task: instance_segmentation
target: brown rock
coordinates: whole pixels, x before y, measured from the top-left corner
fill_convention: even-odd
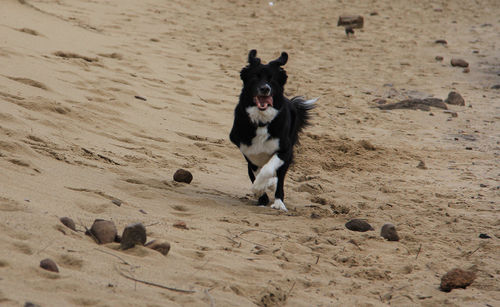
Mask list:
[[[76,231],[76,227],[75,223],[71,218],[67,217],[61,217],[60,220],[62,224],[74,231]]]
[[[180,222],[175,222],[177,223],[173,224],[174,227],[187,230],[188,228],[185,222],[183,221],[178,221]]]
[[[193,177],[191,173],[189,171],[182,169],[178,169],[175,173],[173,177],[174,181],[188,183],[188,184],[192,181]]]
[[[417,168],[425,170],[426,169],[427,169],[426,165],[424,161],[420,161],[418,165],[417,164]]]
[[[455,67],[464,67],[464,68],[469,66],[469,63],[463,59],[453,58],[451,60],[451,65]]]
[[[134,223],[126,226],[123,232],[121,239],[120,248],[124,250],[134,247],[137,244],[143,245],[146,241],[146,230],[145,226],[141,223]]]
[[[443,61],[444,58],[441,56],[436,56],[435,59],[437,61]]]
[[[477,275],[473,272],[469,271],[465,271],[458,268],[456,268],[444,274],[441,280],[440,289],[445,292],[449,292],[453,289],[460,288],[465,288],[471,284],[475,279]]]
[[[100,219],[96,219],[91,227],[90,231],[90,235],[91,235],[96,239],[98,244],[104,244],[114,242],[117,235],[117,230],[114,222]]]
[[[396,230],[395,226],[392,224],[388,223],[384,225],[383,226],[381,230],[381,236],[389,241],[399,241],[399,237]]]
[[[443,39],[439,39],[434,42],[437,44],[447,45],[447,41]]]
[[[352,231],[354,231],[365,232],[370,230],[374,230],[372,226],[364,220],[360,219],[355,219],[348,221],[345,225],[346,228]]]
[[[159,241],[153,240],[145,244],[145,246],[152,249],[157,251],[166,256],[168,253],[170,249],[170,243],[169,243],[165,241]]]
[[[447,99],[444,101],[447,103],[453,105],[465,106],[465,102],[462,96],[458,93],[454,91],[451,91],[448,95]]]
[[[40,262],[40,267],[46,270],[54,272],[59,272],[59,270],[57,264],[52,260],[48,258],[44,259]]]

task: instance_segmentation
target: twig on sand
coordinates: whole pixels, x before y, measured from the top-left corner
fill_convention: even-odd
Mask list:
[[[128,265],[132,265],[119,256],[103,250],[96,248],[94,249],[100,252],[105,253],[112,256],[117,258],[122,261],[123,264]]]
[[[315,264],[318,264],[320,257],[320,255],[317,255],[317,258]]]
[[[115,266],[115,270],[122,276],[128,279],[151,286],[152,286],[168,290],[183,293],[194,293],[197,291],[193,290],[188,290],[171,287],[143,280],[138,279],[133,277],[126,274]]]
[[[209,298],[210,303],[210,307],[215,307],[215,301],[211,295],[210,296],[209,290],[211,289],[205,289],[204,291],[205,295]]]
[[[420,244],[419,248],[416,255],[415,260],[417,260],[419,255],[421,251],[422,245]]]
[[[477,251],[482,247],[483,247],[483,245],[479,245],[475,250],[469,253],[466,257],[468,258],[469,257]]]
[[[291,293],[295,286],[296,282],[295,280],[294,283],[293,283],[291,288],[290,289],[287,294],[287,297],[289,297]]]

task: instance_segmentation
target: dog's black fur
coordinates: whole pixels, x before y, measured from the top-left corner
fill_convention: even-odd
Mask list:
[[[314,106],[316,99],[307,101],[301,97],[295,97],[290,100],[284,96],[284,87],[288,76],[283,68],[288,59],[287,53],[283,52],[279,58],[264,65],[256,56],[257,50],[250,50],[248,57],[248,65],[241,70],[240,75],[243,82],[243,88],[234,113],[234,123],[230,135],[230,140],[239,147],[248,163],[248,174],[253,184],[252,188],[259,200],[259,205],[264,206],[270,202],[267,193],[275,189],[275,202],[271,207],[278,209],[287,210],[283,203],[284,195],[283,187],[285,175],[293,159],[293,147],[298,141],[299,132],[308,124],[310,117],[310,111]]]

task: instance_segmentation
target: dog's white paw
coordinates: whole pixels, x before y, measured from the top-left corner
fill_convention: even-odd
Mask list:
[[[277,182],[278,181],[277,177],[264,178],[263,176],[259,176],[254,182],[252,186],[252,191],[255,195],[260,196],[267,192],[273,193],[276,188]]]
[[[281,199],[276,199],[274,203],[273,204],[272,206],[271,204],[271,208],[279,210],[283,210],[283,211],[287,212],[288,210],[285,205]]]

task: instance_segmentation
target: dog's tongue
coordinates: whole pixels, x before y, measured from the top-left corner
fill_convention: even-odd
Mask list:
[[[272,96],[259,96],[255,97],[255,102],[257,106],[260,110],[266,110],[269,106],[273,106],[273,100]]]

